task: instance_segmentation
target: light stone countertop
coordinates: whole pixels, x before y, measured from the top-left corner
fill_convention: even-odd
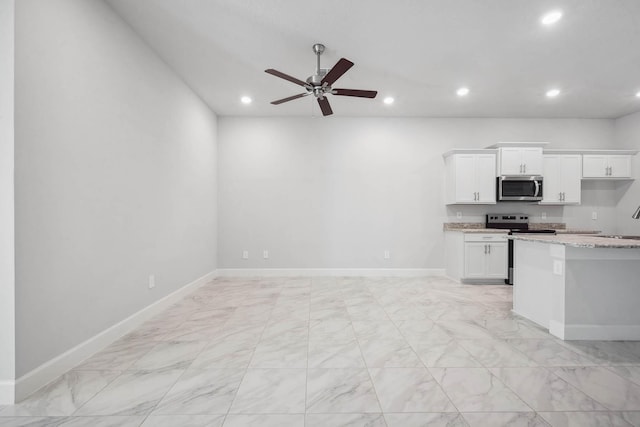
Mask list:
[[[467,233],[508,233],[509,229],[494,229],[486,228],[484,223],[443,223],[443,231],[451,231]],[[555,229],[557,234],[598,234],[602,232],[598,230],[578,229],[567,229],[565,223],[530,223],[530,229]]]
[[[556,235],[542,234],[521,234],[509,236],[510,239],[553,244],[584,248],[609,248],[632,249],[640,249],[640,240],[607,238],[591,235],[569,234],[560,234]]]
[[[450,231],[468,233],[501,233],[506,234],[511,230],[505,229],[500,229],[486,228],[484,223],[444,223],[443,228],[444,231]]]

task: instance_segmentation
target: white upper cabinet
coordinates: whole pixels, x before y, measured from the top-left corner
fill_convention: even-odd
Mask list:
[[[499,162],[498,175],[542,175],[543,169],[543,147],[503,147],[499,149]]]
[[[593,154],[585,154],[583,157],[583,164],[582,177],[588,179],[632,179],[632,174],[631,162],[632,158],[631,155]]]
[[[446,180],[445,199],[447,204],[496,204],[496,177],[495,173],[496,165],[496,157],[495,152],[487,153],[468,152],[470,153],[459,152],[455,154],[446,153],[445,157],[446,173]]]
[[[579,204],[581,200],[581,179],[582,155],[544,155],[543,162],[543,199],[539,204],[554,204],[558,205],[569,204]]]

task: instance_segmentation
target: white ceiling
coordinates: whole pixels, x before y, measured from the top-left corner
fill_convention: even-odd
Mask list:
[[[284,116],[321,115],[311,96],[274,107],[270,101],[303,92],[300,87],[265,73],[264,69],[273,68],[303,80],[313,73],[316,60],[311,48],[317,41],[327,46],[322,65],[329,68],[342,56],[356,63],[333,87],[379,90],[376,100],[330,96],[335,116],[518,117],[562,117],[613,118],[640,110],[640,99],[634,95],[640,90],[640,0],[322,0],[106,0],[219,115]],[[539,22],[542,15],[553,9],[562,9],[564,18],[553,27],[543,27]],[[561,88],[562,93],[557,99],[547,99],[544,92],[553,87]],[[458,98],[454,91],[463,84],[472,90],[467,98]],[[238,101],[242,95],[250,95],[255,101],[247,107]],[[381,103],[384,96],[393,96],[397,101],[391,107]]]

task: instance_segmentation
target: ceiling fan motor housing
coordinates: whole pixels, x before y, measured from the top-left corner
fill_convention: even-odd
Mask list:
[[[314,86],[319,86],[322,84],[322,80],[327,73],[328,71],[329,70],[324,68],[319,70],[319,73],[309,76],[306,80],[308,83]]]

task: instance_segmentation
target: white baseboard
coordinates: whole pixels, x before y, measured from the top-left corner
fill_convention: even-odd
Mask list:
[[[549,333],[554,336],[563,340],[565,339],[565,325],[562,323],[554,320],[550,320],[549,323]]]
[[[15,403],[15,381],[8,381],[2,380],[4,381],[0,381],[0,405],[9,405]]]
[[[132,331],[146,321],[158,314],[201,286],[217,277],[216,270],[199,278],[137,312],[125,319],[43,364],[17,379],[15,383],[15,401],[20,401],[34,392],[57,378],[118,339]],[[2,383],[0,383],[0,394],[2,390]]]
[[[636,341],[640,340],[640,325],[567,325],[552,321],[550,327],[551,334],[565,340],[587,340],[610,341],[616,341],[627,340]]]
[[[217,269],[218,277],[426,277],[434,276],[445,277],[445,269],[430,269],[378,268],[361,268],[338,269],[328,268],[303,268],[299,269],[281,268],[274,268],[270,269],[258,268],[254,269],[250,268],[244,269],[227,268],[227,269]]]

